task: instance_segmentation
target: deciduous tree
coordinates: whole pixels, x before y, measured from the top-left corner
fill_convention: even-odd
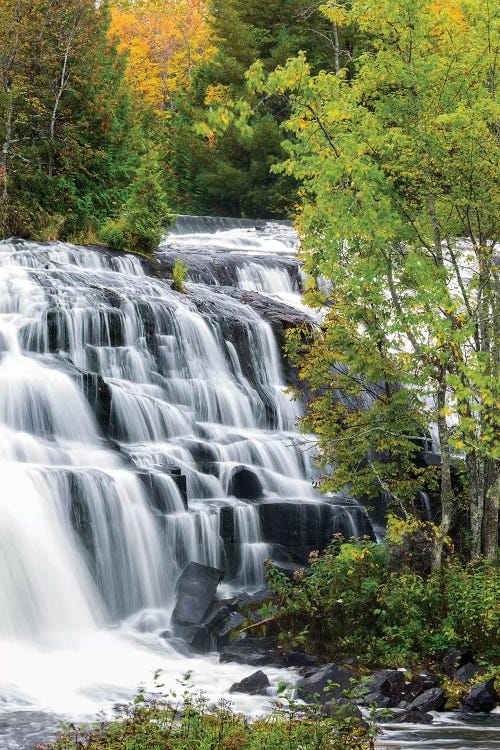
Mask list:
[[[331,293],[318,298],[330,306],[324,327],[303,350],[303,372],[318,390],[305,424],[317,430],[324,457],[341,463],[338,475],[326,481],[329,488],[348,478],[371,477],[374,485],[402,494],[398,467],[417,487],[418,478],[408,465],[414,424],[425,432],[434,426],[441,453],[441,531],[443,539],[454,521],[455,500],[451,474],[453,463],[466,462],[472,557],[496,555],[499,493],[500,426],[499,243],[500,215],[497,179],[500,156],[499,108],[496,97],[499,21],[492,4],[478,0],[382,0],[374,6],[366,0],[355,0],[339,15],[336,2],[325,3],[324,11],[335,24],[350,22],[366,45],[353,62],[352,77],[346,71],[313,73],[303,54],[266,78],[263,65],[254,67],[253,84],[264,93],[285,96],[292,109],[285,146],[289,157],[280,168],[300,181],[302,205],[298,221],[305,263],[311,277],[323,276],[332,283]],[[346,389],[351,399],[337,400],[334,391]],[[360,397],[369,409],[359,410]]]

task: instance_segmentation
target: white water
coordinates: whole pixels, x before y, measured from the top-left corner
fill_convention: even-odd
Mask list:
[[[191,669],[193,683],[216,699],[252,668],[218,664],[216,656],[193,657],[179,641],[158,636],[169,627],[177,577],[190,559],[225,569],[227,565],[227,541],[222,534],[222,512],[233,514],[235,556],[227,572],[223,591],[253,591],[263,587],[263,560],[277,551],[264,541],[258,503],[234,499],[229,493],[234,470],[242,465],[256,471],[263,488],[263,501],[324,504],[311,485],[315,473],[294,426],[300,409],[286,394],[280,358],[271,328],[253,309],[200,283],[189,284],[189,295],[173,294],[168,283],[146,275],[139,259],[56,243],[45,246],[19,240],[0,244],[0,724],[9,730],[3,747],[25,748],[26,731],[16,734],[16,712],[40,711],[79,718],[130,694],[158,668],[166,669],[165,684],[175,687],[178,678]],[[290,257],[294,242],[290,229],[277,226],[255,236],[241,228],[216,239],[240,249]],[[288,271],[253,260],[250,269],[265,293],[299,296]],[[239,707],[251,713],[263,709],[270,697],[239,696]],[[174,466],[187,477],[188,508],[170,471]],[[211,242],[188,235],[176,239],[210,254]],[[338,507],[339,524],[350,519],[351,508]],[[246,266],[239,269],[243,287],[251,288]],[[278,671],[266,669],[272,679],[278,681]]]
[[[299,409],[285,395],[281,364],[270,327],[248,306],[215,291],[226,262],[232,259],[232,285],[300,308],[300,273],[293,258],[295,238],[289,226],[229,228],[227,221],[208,234],[203,220],[165,241],[191,261],[197,253],[201,260],[187,296],[172,293],[168,284],[146,275],[138,259],[60,244],[42,245],[17,241],[0,243],[0,750],[28,750],[61,715],[74,720],[93,719],[98,710],[131,696],[139,684],[151,684],[153,672],[160,668],[166,689],[179,689],[179,681],[190,671],[190,682],[216,700],[255,668],[219,663],[216,655],[193,656],[179,640],[158,637],[169,626],[177,577],[189,560],[224,568],[228,563],[222,518],[231,511],[237,554],[220,593],[262,587],[262,559],[281,552],[266,543],[258,505],[228,495],[234,468],[243,465],[255,471],[263,485],[263,503],[283,503],[313,510],[319,520],[322,504],[311,484],[310,453],[293,427]],[[441,716],[436,727],[387,727],[380,738],[379,747],[480,750],[500,747],[498,723],[464,725],[454,716]],[[352,535],[361,532],[358,507],[335,505],[339,526]],[[269,705],[270,696],[249,696],[230,695],[240,709],[254,716]],[[91,395],[108,387],[112,393],[111,420],[99,416]],[[167,468],[176,465],[187,478],[188,508]],[[294,673],[265,667],[272,684],[294,680]],[[155,480],[152,493],[144,478]]]

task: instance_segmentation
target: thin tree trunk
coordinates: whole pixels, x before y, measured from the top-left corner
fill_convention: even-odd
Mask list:
[[[63,60],[63,64],[60,78],[49,125],[49,150],[48,177],[52,179],[53,173],[53,160],[54,162],[53,146],[55,138],[55,132],[57,116],[60,103],[63,94],[66,88],[69,79],[68,64],[72,45],[75,34],[78,19],[76,19],[67,42]]]
[[[484,467],[481,457],[471,451],[466,454],[466,461],[469,489],[469,501],[471,532],[471,559],[477,559],[481,556],[482,546],[482,532],[484,508]]]
[[[488,462],[486,474],[488,478],[484,501],[484,508],[482,528],[482,547],[483,555],[488,559],[494,559],[498,552],[498,527],[500,500],[500,470],[498,462],[492,460]]]
[[[340,70],[340,43],[339,39],[338,26],[335,20],[333,24],[334,48],[334,57],[335,71],[337,75]]]
[[[485,472],[486,480],[486,489],[484,501],[484,512],[482,534],[483,555],[489,559],[494,559],[498,552],[498,528],[500,497],[500,461],[493,459],[489,459]],[[496,268],[497,264],[491,256],[490,267],[490,283],[489,290],[491,327],[490,346],[493,405],[490,410],[491,423],[498,424],[498,405],[500,401],[500,390],[498,376],[500,369],[500,274]]]
[[[439,531],[439,537],[436,543],[432,563],[433,570],[438,570],[441,566],[444,541],[449,533],[454,517],[454,496],[451,478],[451,461],[449,441],[449,430],[446,420],[444,409],[446,405],[446,381],[443,373],[443,380],[440,382],[437,393],[437,400],[438,414],[437,421],[441,455],[441,519]]]
[[[1,194],[2,203],[7,204],[9,199],[8,185],[9,165],[9,158],[10,148],[12,144],[12,131],[13,109],[12,93],[8,92],[9,100],[5,117],[5,121],[4,140],[1,153],[0,164]]]

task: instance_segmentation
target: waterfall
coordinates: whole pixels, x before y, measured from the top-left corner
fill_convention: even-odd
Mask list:
[[[43,649],[53,649],[54,660],[63,670],[65,649],[71,649],[76,682],[68,693],[77,704],[83,690],[94,691],[87,648],[94,643],[96,684],[120,683],[131,688],[144,658],[153,670],[160,659],[185,658],[183,647],[157,635],[168,630],[178,576],[190,560],[225,570],[224,591],[256,591],[264,586],[264,558],[298,561],[341,529],[353,534],[372,533],[366,512],[341,498],[321,498],[312,485],[316,476],[306,438],[295,430],[301,407],[287,393],[281,356],[271,323],[261,313],[271,296],[276,311],[284,300],[294,303],[293,314],[300,310],[301,271],[294,254],[296,240],[289,224],[244,223],[239,226],[183,219],[159,249],[160,267],[175,255],[190,268],[186,294],[174,293],[168,280],[153,276],[148,264],[133,256],[65,244],[12,240],[0,242],[0,653],[6,664],[1,694],[21,695],[21,705],[34,705],[51,691],[26,664],[44,665]],[[310,531],[295,544],[294,522],[310,524]],[[120,664],[128,660],[138,668],[126,677]],[[53,686],[53,706],[64,702],[64,695]],[[248,292],[258,298],[260,308],[240,296]]]

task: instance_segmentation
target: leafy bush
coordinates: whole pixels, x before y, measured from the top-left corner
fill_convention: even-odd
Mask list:
[[[176,259],[172,272],[172,277],[173,281],[172,288],[176,291],[182,293],[186,291],[184,282],[185,282],[189,269],[185,266],[183,264],[180,259]]]
[[[78,729],[73,726],[65,727],[54,744],[38,746],[38,750],[270,750],[288,750],[299,747],[303,750],[369,750],[372,746],[372,730],[340,706],[333,715],[323,716],[319,706],[299,706],[291,699],[285,697],[269,715],[251,723],[243,716],[233,711],[231,704],[222,699],[216,707],[210,707],[205,696],[187,691],[179,696],[172,694],[165,696],[159,692],[147,697],[141,692],[134,702],[117,707],[113,719],[103,721],[91,728]]]
[[[413,571],[392,540],[380,545],[367,540],[345,542],[337,538],[322,555],[312,553],[309,570],[299,570],[291,581],[271,565],[268,570],[268,580],[284,645],[304,644],[308,650],[327,659],[337,659],[355,655],[365,664],[397,667],[411,665],[436,656],[451,645],[468,646],[494,663],[498,662],[500,637],[500,580],[498,564],[481,562],[464,566],[456,560],[448,561],[441,569],[426,576]],[[410,547],[405,538],[403,546]]]

